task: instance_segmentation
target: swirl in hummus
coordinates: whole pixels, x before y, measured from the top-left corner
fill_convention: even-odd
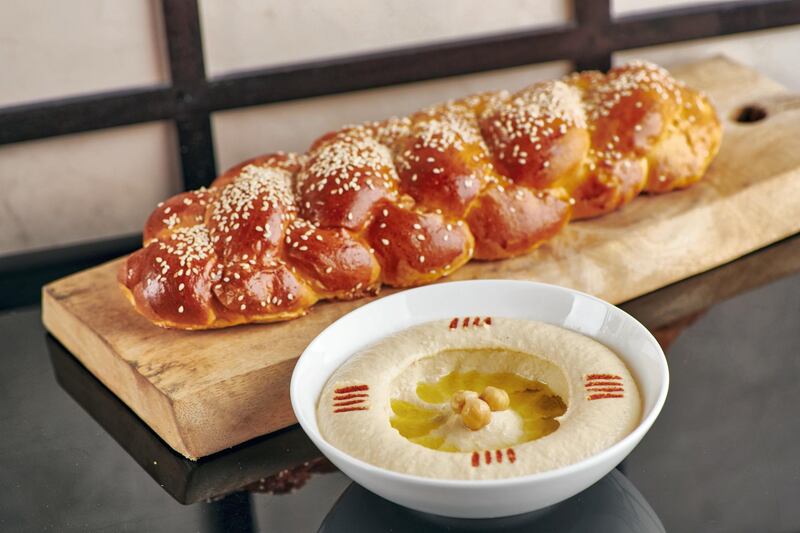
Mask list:
[[[584,335],[556,326],[526,320],[484,317],[463,317],[422,324],[386,338],[349,358],[329,379],[320,396],[316,415],[322,436],[340,450],[366,462],[402,473],[448,479],[491,479],[511,477],[545,471],[575,463],[613,445],[631,432],[641,420],[641,402],[637,385],[623,361],[612,350]],[[500,393],[506,400],[495,410],[482,407],[483,425],[468,427],[465,410],[461,414],[464,394],[484,398],[488,392]]]

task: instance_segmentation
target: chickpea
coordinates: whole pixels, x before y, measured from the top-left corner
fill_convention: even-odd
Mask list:
[[[475,397],[470,397],[465,400],[461,416],[462,421],[465,426],[473,431],[481,429],[490,423],[491,419],[491,411],[488,404],[484,401]]]
[[[465,401],[469,398],[478,398],[477,392],[465,390],[459,390],[452,396],[450,404],[452,409],[456,414],[460,414],[464,407]]]
[[[487,386],[480,398],[486,402],[492,411],[501,411],[505,410],[509,407],[510,401],[509,395],[505,390],[491,386]]]

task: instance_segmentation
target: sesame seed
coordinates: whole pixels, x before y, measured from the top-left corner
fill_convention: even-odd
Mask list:
[[[387,246],[391,243],[390,242],[388,239],[382,238],[381,241],[382,244]]]
[[[180,314],[184,313],[184,306],[182,305],[178,307],[178,313]]]

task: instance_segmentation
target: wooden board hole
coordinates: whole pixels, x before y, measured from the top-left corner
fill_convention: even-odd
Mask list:
[[[768,116],[767,110],[763,107],[757,104],[750,104],[741,108],[736,112],[734,120],[740,123],[749,123],[758,122],[764,119]]]

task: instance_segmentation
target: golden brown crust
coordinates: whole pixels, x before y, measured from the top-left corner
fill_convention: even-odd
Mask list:
[[[418,113],[411,117],[405,134],[396,136],[393,144],[394,160],[398,173],[401,190],[429,210],[438,210],[450,216],[462,218],[485,184],[487,175],[493,173],[490,155],[480,133],[476,117],[469,107],[461,103],[452,103]]]
[[[473,254],[474,242],[469,230],[462,221],[448,218],[441,214],[420,212],[412,208],[385,202],[367,231],[367,239],[373,248],[382,268],[382,276],[385,283],[395,286],[406,287],[427,283],[446,275],[466,263]]]
[[[555,235],[568,222],[570,210],[569,203],[550,193],[544,192],[535,193],[525,187],[507,186],[493,186],[482,195],[477,204],[470,212],[467,219],[468,226],[475,235],[476,244],[475,257],[479,259],[491,260],[511,257],[529,252]]]
[[[296,219],[291,223],[286,235],[286,253],[288,262],[296,267],[311,284],[314,291],[325,298],[351,299],[377,292],[380,284],[380,266],[375,256],[363,241],[344,228],[329,229],[317,227],[310,223],[301,219]]]
[[[435,106],[409,116],[341,128],[316,139],[307,154],[275,153],[252,158],[219,175],[210,188],[179,194],[158,205],[144,225],[144,247],[130,256],[117,275],[127,297],[139,312],[158,326],[188,329],[208,329],[253,322],[270,322],[302,316],[319,299],[351,299],[378,292],[382,283],[403,287],[429,283],[454,271],[471,259],[500,259],[526,253],[555,236],[570,219],[594,217],[618,209],[643,191],[657,193],[685,187],[700,179],[719,148],[722,128],[708,98],[675,80],[659,66],[638,62],[611,69],[610,73],[585,72],[554,81],[537,83],[516,93],[490,92]]]

